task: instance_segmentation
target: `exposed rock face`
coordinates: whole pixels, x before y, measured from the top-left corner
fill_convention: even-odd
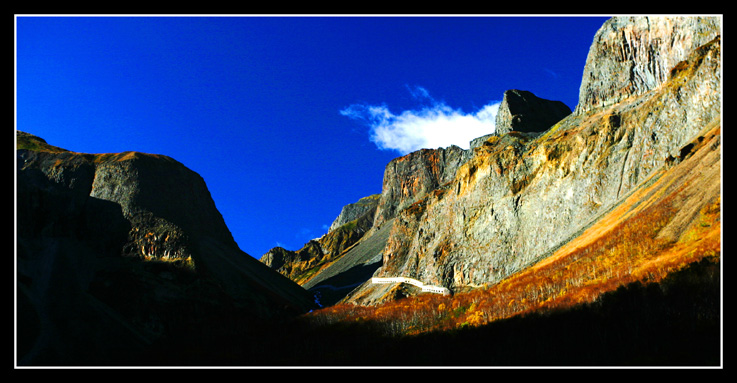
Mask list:
[[[272,248],[265,254],[261,257],[260,261],[293,280],[298,280],[297,276],[321,261],[324,255],[318,242],[312,239],[298,251],[292,251],[279,247]]]
[[[324,303],[332,302],[335,297],[348,291],[343,288],[336,290],[332,284],[329,300],[325,289],[319,291],[322,283],[340,283],[350,285],[360,278],[368,279],[369,273],[380,266],[384,252],[375,250],[378,246],[385,248],[395,215],[404,210],[418,212],[423,208],[429,193],[441,194],[456,177],[456,172],[474,155],[474,149],[486,145],[490,137],[498,138],[496,132],[471,141],[471,150],[464,150],[457,146],[434,149],[423,149],[392,160],[385,168],[382,193],[363,198],[357,202],[345,206],[327,234],[318,240],[308,242],[301,250],[291,251],[277,247],[262,256],[262,262],[311,290],[323,293]],[[512,90],[506,92],[502,107],[508,115],[497,122],[529,133],[515,131],[514,136],[531,138],[570,113],[570,109],[561,102],[545,100],[525,91]]]
[[[358,243],[368,240],[380,230],[389,235],[377,243],[384,243],[381,265],[374,275],[378,277],[407,277],[458,290],[494,283],[550,254],[618,204],[651,174],[678,161],[695,135],[719,118],[721,98],[720,27],[718,18],[635,18],[613,18],[605,23],[595,37],[584,72],[580,100],[574,114],[562,102],[541,100],[528,91],[508,90],[497,117],[497,132],[472,140],[470,151],[455,147],[420,150],[391,161],[386,167],[382,192],[371,229]],[[366,283],[348,294],[344,301],[371,305],[396,296],[388,286]],[[319,273],[335,272],[334,268],[324,267],[312,281],[321,280]]]
[[[496,133],[491,133],[474,139],[470,141],[470,150],[476,149],[477,148],[481,146],[490,138],[494,136],[498,136],[499,135],[495,132]]]
[[[641,95],[658,87],[668,79],[671,70],[680,62],[687,59],[691,52],[712,40],[720,33],[719,19],[715,17],[616,17],[605,22],[596,35],[586,61],[576,114],[593,108],[612,105],[629,97]]]
[[[532,92],[519,90],[509,90],[504,93],[503,99],[496,117],[495,126],[495,134],[500,135],[513,131],[516,131],[528,133],[543,132],[571,113],[570,108],[560,101],[553,101],[542,99],[536,96]]]
[[[366,214],[373,215],[377,208],[380,195],[373,195],[362,198],[356,202],[343,207],[339,215],[330,226],[329,232],[333,231],[339,227],[349,222],[357,219]]]
[[[388,164],[385,170],[382,194],[365,197],[354,203],[345,206],[332,225],[328,233],[317,240],[310,241],[297,251],[291,251],[278,247],[272,249],[260,258],[263,263],[302,285],[307,286],[308,282],[330,267],[336,261],[366,236],[370,236],[379,231],[384,223],[391,220],[397,211],[411,205],[442,184],[452,180],[456,171],[470,156],[470,152],[457,146],[452,146],[447,148],[425,149],[397,158]],[[363,257],[354,257],[362,262],[366,261]],[[336,273],[334,269],[328,273]],[[314,281],[309,286],[315,286]]]
[[[204,181],[199,175],[169,157],[132,152],[113,154],[80,154],[53,147],[36,137],[19,131],[17,157],[17,216],[19,316],[34,319],[19,325],[24,352],[19,355],[20,364],[69,363],[112,363],[114,358],[130,356],[161,337],[195,327],[204,319],[236,313],[257,320],[306,311],[315,306],[311,295],[298,285],[268,268],[238,248],[211,198]]]
[[[458,290],[494,283],[546,257],[616,205],[654,172],[672,163],[703,129],[719,122],[721,97],[721,55],[718,20],[709,19],[615,18],[605,24],[595,38],[585,71],[580,104],[577,110],[541,135],[516,132],[491,136],[474,147],[472,157],[462,162],[456,171],[433,187],[414,193],[413,185],[425,185],[427,169],[411,169],[402,175],[399,192],[384,192],[388,195],[416,195],[411,204],[393,204],[394,224],[383,253],[383,263],[376,273],[377,277],[408,277]],[[351,293],[347,301],[363,304],[378,303],[387,298],[385,286],[375,286],[368,282]],[[612,56],[613,46],[622,48]]]
[[[382,191],[377,210],[374,225],[379,226],[396,215],[396,213],[418,201],[428,193],[453,180],[457,169],[469,159],[471,152],[456,146],[451,146],[447,148],[429,149],[423,149],[392,160],[385,168]]]
[[[343,208],[340,215],[335,220],[329,232],[318,239],[309,241],[300,249],[296,251],[289,250],[279,247],[272,248],[260,258],[260,262],[302,285],[309,281],[332,262],[336,260],[359,241],[372,227],[378,202],[378,195],[363,198],[358,201]]]
[[[356,244],[345,251],[341,256],[325,266],[308,281],[303,286],[316,294],[321,305],[331,305],[341,300],[359,285],[369,279],[382,264],[383,251],[386,246],[387,240],[393,226],[390,220],[380,228],[376,229],[362,237]]]

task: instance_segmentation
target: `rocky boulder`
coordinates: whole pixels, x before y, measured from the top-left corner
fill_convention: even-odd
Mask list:
[[[532,92],[513,89],[505,92],[496,117],[495,126],[495,134],[502,135],[511,131],[516,131],[528,133],[543,132],[558,122],[571,113],[570,108],[560,101],[551,101],[537,97]]]

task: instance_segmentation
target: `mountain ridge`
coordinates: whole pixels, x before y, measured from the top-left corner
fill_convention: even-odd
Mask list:
[[[472,141],[471,149],[466,151],[456,147],[419,150],[391,161],[386,168],[382,193],[374,220],[375,229],[392,217],[394,227],[383,252],[383,259],[375,277],[408,277],[460,291],[495,283],[549,255],[613,209],[652,173],[675,162],[702,128],[720,114],[720,27],[718,18],[684,17],[615,17],[604,23],[593,39],[580,87],[581,101],[573,111],[565,110],[533,132],[521,132],[505,128]],[[390,296],[387,286],[372,286],[369,280],[346,297],[346,302],[361,303],[349,296],[373,296],[363,301],[375,304]],[[511,122],[496,122],[500,126],[511,126],[512,112],[496,116]],[[517,94],[521,91],[509,90],[506,95]]]
[[[713,363],[718,332],[721,241],[721,69],[721,26],[718,18],[684,17],[615,17],[606,22],[594,37],[582,80],[580,105],[543,116],[511,112],[498,115],[500,131],[474,139],[468,150],[456,146],[415,151],[387,163],[381,192],[345,205],[326,234],[293,251],[275,247],[257,260],[239,249],[200,176],[168,156],[135,152],[88,154],[61,149],[32,134],[16,131],[17,223],[17,289],[18,359],[21,365],[191,364],[370,363],[371,359],[394,365],[412,360],[424,364],[525,364],[531,352],[540,364],[606,362]],[[407,284],[371,284],[371,278],[403,277],[452,290],[452,295],[433,294]],[[557,105],[555,101],[522,97],[522,106]],[[545,121],[531,129],[510,128],[531,121]],[[690,340],[704,355],[690,356]],[[531,341],[546,349],[528,350]]]
[[[17,282],[20,317],[29,319],[18,323],[22,346],[18,361],[22,364],[108,363],[119,358],[135,360],[136,355],[152,344],[218,316],[239,315],[256,322],[303,313],[316,307],[312,296],[292,281],[273,271],[239,249],[211,197],[203,179],[171,157],[135,152],[96,154],[77,153],[48,145],[44,140],[24,132],[17,132]]]
[[[595,218],[619,200],[672,157],[676,157],[692,138],[720,113],[719,37],[693,50],[661,86],[609,106],[587,110],[583,109],[553,126],[541,136],[533,138],[511,138],[509,133],[500,140],[486,140],[489,144],[475,150],[475,156],[458,169],[455,188],[429,195],[423,210],[402,215],[399,221],[403,223],[389,240],[383,264],[375,276],[384,277],[406,276],[455,290],[498,282],[540,259],[579,231],[587,220]],[[370,289],[382,289],[366,283],[353,293],[357,295],[383,296],[381,292],[369,294]]]

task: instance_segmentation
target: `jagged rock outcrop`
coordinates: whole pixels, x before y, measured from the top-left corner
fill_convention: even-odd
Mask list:
[[[301,249],[294,251],[278,247],[272,248],[260,258],[261,262],[301,285],[307,283],[323,269],[343,255],[346,251],[352,247],[372,228],[375,214],[378,203],[378,195],[371,195],[343,208],[340,214],[336,219],[328,233],[317,239],[309,241]]]
[[[374,225],[378,227],[395,216],[397,212],[415,203],[424,197],[428,193],[453,180],[457,169],[470,158],[470,152],[457,146],[451,146],[446,148],[430,149],[422,149],[394,159],[386,166],[384,174],[381,197],[378,204]]]
[[[377,208],[380,195],[378,194],[374,194],[360,199],[357,202],[346,205],[342,208],[341,212],[331,225],[328,231],[330,232],[347,223],[355,220],[366,214],[373,216]]]
[[[17,132],[17,265],[19,316],[28,320],[19,322],[19,364],[93,364],[135,360],[136,354],[158,340],[181,332],[208,332],[203,323],[213,318],[238,316],[255,321],[302,313],[314,307],[313,296],[296,284],[265,266],[239,249],[210,196],[204,181],[199,175],[169,157],[133,152],[110,154],[82,154],[54,147],[34,135]]]
[[[384,182],[381,194],[365,197],[354,203],[345,206],[330,228],[329,232],[320,238],[309,242],[296,252],[278,247],[272,249],[260,258],[261,262],[303,285],[324,270],[355,245],[366,235],[371,235],[380,230],[383,224],[392,219],[396,211],[403,209],[419,200],[427,193],[453,178],[455,172],[470,156],[470,152],[457,146],[452,146],[447,148],[425,149],[400,157],[390,162],[385,169]]]
[[[498,136],[499,135],[495,132],[496,133],[491,133],[474,139],[470,141],[470,150],[473,150],[483,145],[490,138],[494,136]]]
[[[563,103],[539,99],[530,92],[509,90],[497,117],[497,132],[472,140],[470,151],[455,147],[420,150],[391,161],[386,167],[383,186],[372,227],[362,240],[366,240],[380,229],[390,231],[384,240],[381,265],[374,276],[383,277],[403,276],[459,290],[496,282],[546,256],[615,206],[639,184],[656,171],[677,161],[695,135],[719,116],[721,99],[720,30],[718,18],[655,18],[612,18],[605,23],[594,38],[582,80],[580,101],[574,114]],[[389,286],[372,286],[367,283],[352,292],[344,301],[372,305],[395,296]]]
[[[691,52],[715,38],[720,32],[719,17],[668,17],[664,16],[648,17],[616,17],[609,20],[602,26],[595,36],[587,58],[579,93],[579,102],[576,108],[576,114],[590,109],[614,104],[633,96],[642,95],[658,87],[668,79],[671,71],[678,63],[687,59]]]
[[[323,253],[319,243],[315,240],[311,240],[300,249],[296,251],[292,251],[279,247],[272,248],[260,258],[260,261],[268,266],[293,280],[298,281],[300,280],[299,276],[323,260]]]
[[[432,190],[427,190],[410,206],[402,205],[394,211],[394,224],[383,253],[383,263],[376,273],[377,277],[409,277],[458,291],[495,283],[549,255],[615,206],[656,170],[669,166],[702,130],[718,122],[721,102],[721,52],[718,19],[684,18],[614,18],[605,23],[594,40],[581,87],[581,100],[576,112],[557,123],[541,135],[516,132],[491,136],[474,147],[472,157],[462,163],[455,174]],[[351,293],[345,301],[362,304],[374,304],[393,297],[386,286],[371,285],[370,281]],[[416,181],[410,171],[404,175],[404,185],[422,184],[425,170],[419,170]],[[612,47],[623,47],[612,58]]]
[[[495,134],[502,135],[511,131],[516,131],[528,133],[543,132],[558,122],[571,113],[570,108],[561,101],[554,101],[542,99],[536,96],[532,92],[512,89],[505,92],[496,117],[495,124]]]
[[[372,271],[380,266],[383,253],[380,249],[386,247],[395,216],[402,210],[421,211],[429,193],[442,193],[454,179],[458,170],[472,157],[475,149],[486,144],[487,139],[498,134],[493,133],[471,141],[471,150],[465,150],[457,146],[433,149],[422,149],[394,159],[386,166],[381,194],[363,198],[357,202],[345,206],[327,234],[320,239],[311,241],[295,252],[277,247],[262,256],[261,261],[313,291],[326,292],[319,289],[327,283],[338,283],[344,286],[352,286],[367,279]],[[570,113],[570,109],[561,102],[541,99],[526,91],[511,90],[505,93],[504,108],[509,116],[502,123],[530,133],[515,131],[514,136],[532,137]],[[346,288],[335,289],[335,285],[331,285],[330,298],[347,293]],[[512,123],[512,111],[517,122]],[[334,300],[325,299],[323,303],[328,303]]]

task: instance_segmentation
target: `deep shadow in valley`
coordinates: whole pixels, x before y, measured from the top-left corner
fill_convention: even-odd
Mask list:
[[[329,278],[308,290],[315,294],[318,298],[321,305],[326,306],[330,306],[335,304],[345,297],[355,288],[362,283],[368,280],[382,264],[382,260],[369,264],[363,264],[355,266],[344,272]]]
[[[719,264],[703,261],[676,273],[659,284],[632,284],[605,295],[595,303],[567,311],[532,315],[496,322],[490,325],[411,337],[391,337],[382,325],[345,323],[318,326],[301,319],[258,323],[213,317],[201,335],[186,332],[158,342],[142,355],[139,363],[156,365],[279,366],[651,366],[717,366],[721,365],[720,282]]]

